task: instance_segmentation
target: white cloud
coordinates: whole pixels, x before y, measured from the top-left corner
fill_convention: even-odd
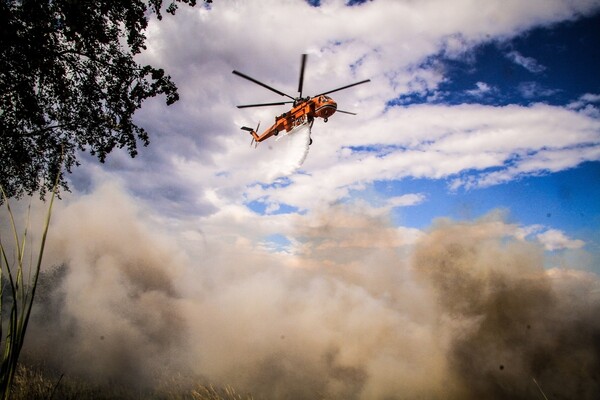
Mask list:
[[[546,250],[550,251],[566,249],[578,249],[582,248],[586,244],[581,240],[575,239],[571,239],[566,236],[564,232],[554,229],[550,229],[546,231],[535,236]]]
[[[422,194],[418,194],[410,193],[412,194],[401,195],[403,196],[392,197],[388,199],[386,205],[390,207],[404,207],[417,205],[421,203],[425,200],[425,196]]]
[[[587,93],[581,96],[581,100],[586,102],[595,103],[600,102],[600,94],[597,94]]]
[[[506,54],[506,55],[510,60],[528,70],[533,73],[540,73],[546,70],[545,66],[541,65],[533,58],[524,56],[517,51],[512,51]]]
[[[533,27],[574,18],[599,8],[594,1],[487,1],[483,4],[475,0],[411,2],[383,0],[347,8],[342,0],[323,1],[320,8],[296,0],[216,1],[210,9],[181,7],[175,16],[166,16],[161,22],[151,21],[148,36],[148,50],[139,59],[165,68],[178,85],[182,100],[168,108],[159,99],[148,101],[135,117],[151,134],[151,143],[134,161],[115,153],[104,167],[104,173],[123,179],[128,189],[174,218],[191,218],[212,215],[226,220],[222,212],[231,213],[232,224],[247,219],[252,225],[259,225],[244,203],[261,200],[271,212],[285,204],[306,211],[333,204],[376,180],[393,180],[407,177],[428,178],[454,178],[453,187],[476,187],[500,183],[523,175],[570,168],[585,160],[598,160],[599,120],[576,110],[542,105],[497,107],[474,105],[449,106],[431,105],[386,108],[386,102],[403,94],[416,93],[433,96],[447,73],[430,58],[440,53],[457,58],[480,43],[513,37]],[[280,96],[231,74],[234,68],[292,95],[296,94],[300,53],[309,53],[305,79],[305,95],[369,78],[372,82],[334,95],[340,109],[359,112],[358,117],[336,114],[327,125],[318,120],[313,129],[313,145],[303,165],[299,166],[305,148],[293,144],[294,136],[261,144],[256,150],[248,148],[249,137],[239,126],[254,126],[259,120],[265,129],[284,108],[236,109],[235,104],[281,100]],[[74,174],[75,180],[88,182],[99,166],[88,162]],[[475,90],[483,94],[494,88],[480,81]],[[272,215],[268,220],[281,221],[289,217]],[[353,146],[363,146],[373,150],[358,152]]]
[[[517,87],[518,90],[523,97],[527,99],[531,99],[541,97],[548,97],[554,95],[560,91],[556,89],[547,88],[537,82],[528,81],[526,82],[521,82]]]
[[[472,96],[479,97],[481,97],[492,92],[493,88],[486,83],[484,82],[477,82],[476,84],[476,88],[469,90],[466,91],[466,93]]]
[[[545,227],[546,226],[535,224],[537,225],[521,226],[514,229],[513,235],[520,240],[524,240],[535,239],[543,246],[545,250],[551,251],[569,249],[580,249],[585,246],[585,242],[579,239],[574,239],[570,238],[562,231],[557,229]]]
[[[523,176],[571,168],[585,161],[600,159],[599,121],[577,112],[559,107],[537,104],[529,107],[515,106],[500,107],[476,105],[447,106],[441,105],[423,105],[390,109],[387,113],[372,121],[337,114],[328,125],[316,121],[313,132],[314,143],[304,164],[295,172],[284,166],[299,157],[302,146],[293,145],[294,136],[262,144],[256,150],[240,145],[240,138],[235,136],[224,137],[222,146],[225,150],[213,156],[214,166],[180,157],[176,159],[177,175],[194,187],[211,188],[218,195],[219,203],[211,203],[217,208],[230,202],[253,201],[259,200],[272,206],[285,204],[305,210],[333,203],[349,195],[350,191],[360,189],[376,180],[391,180],[413,177],[437,179],[457,176],[452,183],[454,189],[463,186],[468,188],[498,184]]]
[[[568,104],[567,108],[571,109],[576,110],[589,116],[595,118],[600,118],[600,110],[594,103],[600,102],[600,94],[587,93],[579,97],[579,99]]]

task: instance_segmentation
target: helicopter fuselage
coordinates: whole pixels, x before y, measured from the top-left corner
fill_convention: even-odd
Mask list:
[[[289,132],[293,129],[306,123],[313,123],[315,118],[322,118],[325,122],[337,111],[337,103],[331,98],[325,95],[320,95],[313,98],[308,98],[297,101],[294,107],[289,111],[275,117],[275,123],[261,134],[253,131],[251,132],[257,142],[261,142],[282,131]]]

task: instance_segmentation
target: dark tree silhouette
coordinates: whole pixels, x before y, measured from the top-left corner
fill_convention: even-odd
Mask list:
[[[163,69],[135,63],[134,56],[145,49],[145,29],[151,16],[162,19],[162,10],[174,15],[179,2],[194,6],[197,0],[173,0],[168,5],[159,0],[0,0],[0,185],[9,197],[18,197],[40,191],[42,197],[53,185],[58,173],[61,188],[68,190],[64,172],[79,164],[76,157],[78,151],[88,151],[102,162],[115,147],[125,148],[132,157],[136,156],[138,141],[145,146],[149,143],[148,133],[132,121],[132,116],[145,99],[159,95],[165,95],[168,106],[178,100],[177,87]]]

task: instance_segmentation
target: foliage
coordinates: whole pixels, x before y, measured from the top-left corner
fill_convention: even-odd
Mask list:
[[[20,364],[15,377],[11,399],[16,400],[76,399],[83,400],[89,399],[100,400],[116,399],[125,400],[151,399],[162,400],[253,400],[252,396],[248,394],[244,395],[238,393],[230,386],[222,388],[210,385],[194,384],[183,387],[174,383],[173,386],[139,391],[115,385],[107,385],[103,386],[84,381],[73,377],[52,373],[38,366]]]
[[[33,265],[34,257],[26,251],[28,241],[27,235],[28,231],[26,227],[21,238],[8,200],[3,189],[2,194],[5,198],[5,203],[14,241],[13,257],[9,256],[2,237],[0,237],[0,277],[4,278],[6,272],[8,284],[9,296],[4,296],[4,287],[0,285],[0,341],[2,352],[0,359],[0,395],[3,400],[9,399],[11,386],[16,373],[19,357],[23,346],[32,308],[40,272],[45,245],[50,222],[52,207],[56,192],[57,184],[55,183],[45,220],[38,253]],[[4,307],[3,301],[5,297],[9,299],[9,304],[7,308],[9,312],[6,325],[7,331],[3,337]],[[26,266],[28,258],[31,264]],[[26,226],[30,220],[28,216]]]
[[[52,188],[57,176],[61,187],[69,189],[63,173],[78,165],[77,151],[87,151],[103,162],[114,147],[125,148],[133,158],[137,153],[137,141],[146,146],[149,142],[148,133],[133,122],[132,116],[145,99],[164,94],[168,105],[178,100],[177,87],[163,69],[137,63],[133,57],[145,49],[145,32],[151,14],[162,20],[163,0],[0,0],[0,183],[9,198],[40,191],[42,197]],[[194,6],[197,0],[172,0],[165,11],[174,15],[178,2]],[[58,163],[64,150],[64,170]]]

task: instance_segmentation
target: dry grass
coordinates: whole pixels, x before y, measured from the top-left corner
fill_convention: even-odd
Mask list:
[[[24,342],[36,292],[52,211],[53,203],[55,199],[57,184],[55,184],[46,215],[39,245],[39,249],[36,255],[29,250],[29,240],[28,233],[30,212],[27,213],[25,227],[21,234],[17,226],[9,201],[4,190],[0,187],[3,201],[6,208],[6,219],[9,223],[12,231],[13,241],[13,248],[7,248],[0,236],[0,344],[3,349],[0,359],[0,396],[5,400],[10,398],[10,392],[17,370],[18,362]],[[2,280],[6,277],[8,281],[6,301],[10,304],[5,304],[4,287]],[[4,313],[5,306],[8,313]]]
[[[173,386],[144,391],[132,390],[122,386],[97,385],[75,378],[61,375],[46,373],[41,369],[20,364],[14,379],[11,394],[11,400],[123,400],[212,400],[253,400],[253,396],[239,394],[230,386],[222,388],[197,384],[192,388],[186,388],[182,385],[174,384]]]
[[[224,388],[215,388],[211,385],[209,386],[201,386],[191,391],[191,398],[195,400],[251,400],[253,399],[251,395],[243,395],[237,394],[233,388],[228,386]]]

